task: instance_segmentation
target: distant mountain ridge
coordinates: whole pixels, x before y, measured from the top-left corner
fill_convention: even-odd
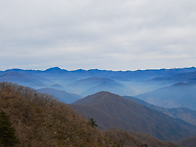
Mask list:
[[[161,81],[165,80],[172,81],[178,81],[185,82],[192,81],[196,81],[196,71],[191,71],[193,72],[189,72],[181,73],[173,75],[161,77],[157,77],[151,80],[157,81]]]
[[[34,76],[33,78],[32,73],[31,75],[28,75],[16,72],[17,71],[11,71],[13,72],[4,73],[0,75],[0,82],[10,82],[17,83],[21,85],[36,87],[45,86],[44,79],[46,78],[42,78],[42,80],[38,77],[40,76],[34,75]],[[36,77],[36,79],[35,81],[35,77],[34,79],[35,76]],[[50,80],[45,80],[48,81]]]
[[[163,69],[140,70],[132,71],[129,70],[125,71],[121,71],[103,70],[95,69],[85,70],[81,69],[70,71],[57,67],[53,67],[45,70],[33,70],[13,69],[9,69],[4,71],[0,71],[0,81],[10,82],[37,89],[44,88],[54,88],[58,90],[63,90],[70,93],[73,93],[85,96],[101,91],[109,91],[121,95],[136,95],[155,90],[156,89],[173,84],[174,84],[174,81],[170,81],[166,80],[168,82],[157,80],[151,80],[154,79],[164,77],[173,76],[181,74],[186,74],[188,75],[196,71],[196,67],[185,68]],[[85,82],[85,80],[91,81],[91,84]],[[96,84],[92,83],[96,80]],[[190,84],[193,84],[192,81],[190,81]],[[79,84],[75,84],[78,82]]]
[[[128,93],[128,89],[122,84],[114,80],[108,78],[102,77],[95,76],[87,78],[78,80],[71,83],[67,85],[65,85],[77,93],[84,96],[88,95],[93,94],[100,91],[109,91],[115,93],[121,94],[126,93]]]
[[[85,70],[81,69],[70,71],[57,67],[53,67],[45,70],[31,70],[15,69],[11,69],[3,71],[0,71],[0,72],[5,73],[15,71],[20,72],[18,73],[30,72],[38,74],[55,74],[53,73],[60,74],[77,76],[81,77],[81,76],[85,78],[93,76],[98,76],[103,77],[120,80],[129,80],[140,79],[140,78],[144,79],[149,78],[149,79],[155,77],[175,75],[178,74],[192,72],[196,71],[196,68],[194,67],[186,68],[182,68],[164,69],[153,69],[141,70],[131,71],[129,70],[125,71],[121,71],[103,70],[95,69]]]
[[[135,96],[137,98],[139,98],[149,103],[159,106],[169,108],[182,107],[186,107],[193,110],[196,110],[196,88],[187,84],[181,82],[171,86],[158,89],[150,92]]]

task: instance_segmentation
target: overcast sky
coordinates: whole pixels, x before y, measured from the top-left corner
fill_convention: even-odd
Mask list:
[[[0,0],[0,70],[13,68],[32,69],[39,69],[43,70],[48,68],[57,66],[61,68],[69,70],[82,69],[90,69],[94,68],[110,70],[129,70],[146,69],[169,68],[185,67],[196,66],[196,0],[101,0],[35,0],[31,1],[23,0]]]

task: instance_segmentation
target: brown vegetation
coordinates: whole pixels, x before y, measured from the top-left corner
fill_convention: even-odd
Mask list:
[[[139,146],[146,147],[178,147],[178,145],[176,145],[173,143],[169,141],[163,141],[146,134],[141,132],[130,132],[122,130],[114,129],[105,131],[106,135],[115,140],[121,145],[119,146],[128,147],[135,147]]]
[[[22,143],[16,146],[27,147],[27,146],[38,147],[38,146],[45,147],[49,147],[51,146],[56,147],[67,146],[78,147],[107,146],[111,146],[115,145],[112,140],[105,136],[97,130],[89,125],[88,122],[79,115],[65,104],[54,99],[49,95],[37,93],[36,91],[24,87],[9,83],[0,83],[0,111],[4,111],[10,118],[11,122],[13,126],[16,130],[16,136],[20,141]]]

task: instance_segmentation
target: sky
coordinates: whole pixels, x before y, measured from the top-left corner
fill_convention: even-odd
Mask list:
[[[26,69],[38,69],[43,70],[52,67],[58,67],[69,70],[84,69],[125,70],[149,69],[172,68],[187,67],[196,66],[196,0],[114,0],[59,0],[35,0],[31,1],[21,0],[0,0],[0,70],[15,68]]]

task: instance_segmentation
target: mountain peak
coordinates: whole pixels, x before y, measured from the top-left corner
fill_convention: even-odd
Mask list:
[[[62,69],[58,67],[53,67],[46,70],[47,71],[60,71]]]
[[[123,100],[124,98],[116,94],[110,93],[112,92],[104,91],[100,91],[102,92],[98,92],[94,94],[87,96],[74,102],[73,104],[88,105],[97,103],[102,102],[106,100],[116,101],[120,101],[118,100],[122,98]]]
[[[182,82],[179,82],[173,85],[174,86],[189,86],[187,84]]]
[[[102,95],[102,96],[110,94],[108,95],[117,95],[107,91],[101,91],[93,95],[100,95],[98,96]]]

